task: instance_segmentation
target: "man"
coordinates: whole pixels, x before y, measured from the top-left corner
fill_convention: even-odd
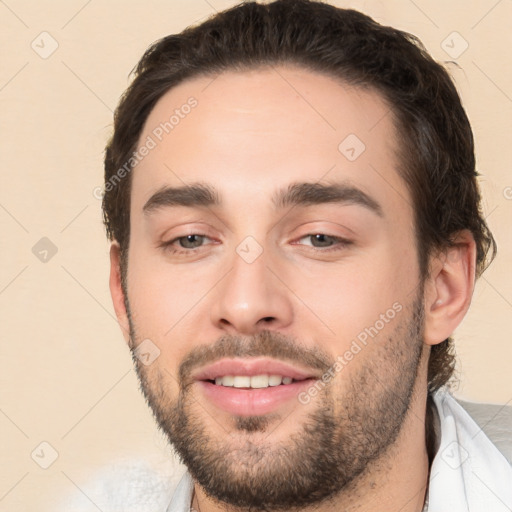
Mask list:
[[[412,36],[378,24],[360,13],[306,0],[281,0],[265,5],[248,2],[217,15],[198,26],[159,41],[146,52],[116,112],[114,134],[106,149],[104,216],[111,247],[111,291],[116,313],[131,350],[144,394],[158,422],[188,469],[167,510],[171,511],[418,511],[512,510],[511,467],[446,390],[454,362],[450,336],[468,311],[475,280],[495,253],[495,243],[480,212],[471,128],[451,79]]]

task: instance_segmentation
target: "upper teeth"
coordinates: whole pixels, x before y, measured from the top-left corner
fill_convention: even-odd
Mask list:
[[[215,384],[225,386],[240,388],[265,388],[271,386],[277,386],[281,384],[290,384],[294,380],[290,377],[283,377],[279,375],[259,375],[255,376],[229,376],[217,377],[215,380]]]

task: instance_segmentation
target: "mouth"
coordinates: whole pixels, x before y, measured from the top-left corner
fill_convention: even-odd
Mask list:
[[[294,401],[298,404],[297,396],[302,391],[313,384],[319,377],[312,372],[293,366],[286,362],[265,358],[253,359],[223,359],[202,369],[193,376],[208,404],[231,414],[241,416],[262,415],[277,411],[281,407]]]
[[[234,375],[219,376],[214,379],[206,381],[218,386],[231,387],[242,389],[261,389],[265,388],[285,385],[289,385],[295,382],[299,382],[307,379],[293,379],[292,377],[273,374],[274,375],[263,374],[254,376],[242,375]]]

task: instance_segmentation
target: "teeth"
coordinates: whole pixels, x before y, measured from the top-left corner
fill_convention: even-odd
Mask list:
[[[283,377],[279,375],[270,375],[262,374],[264,375],[250,376],[224,376],[215,378],[215,384],[223,386],[241,388],[266,388],[270,386],[277,386],[283,384],[291,384],[293,380],[291,377]]]
[[[275,386],[280,385],[282,381],[282,377],[279,375],[270,375],[268,379],[268,382],[269,386]]]
[[[265,388],[269,386],[269,379],[267,375],[260,375],[258,376],[252,376],[250,379],[250,387],[253,388]]]
[[[224,377],[217,377],[215,380],[215,384],[218,385],[223,385],[229,387],[235,386],[234,385],[234,377],[232,376],[226,376]]]
[[[251,383],[251,377],[247,376],[235,376],[234,379],[234,387],[238,388],[249,387],[250,387]]]

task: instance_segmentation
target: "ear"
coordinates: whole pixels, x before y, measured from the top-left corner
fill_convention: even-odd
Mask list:
[[[121,281],[121,256],[120,247],[117,241],[111,243],[110,252],[110,272],[109,285],[114,308],[119,324],[122,330],[126,342],[129,343],[130,337],[129,333],[130,333],[128,317],[125,305],[125,299]]]
[[[425,283],[425,321],[424,340],[427,345],[434,345],[439,343],[451,336],[466,314],[470,305],[475,283],[476,245],[473,236],[469,230],[462,230],[453,239],[453,245],[431,259],[430,266],[430,274]]]

